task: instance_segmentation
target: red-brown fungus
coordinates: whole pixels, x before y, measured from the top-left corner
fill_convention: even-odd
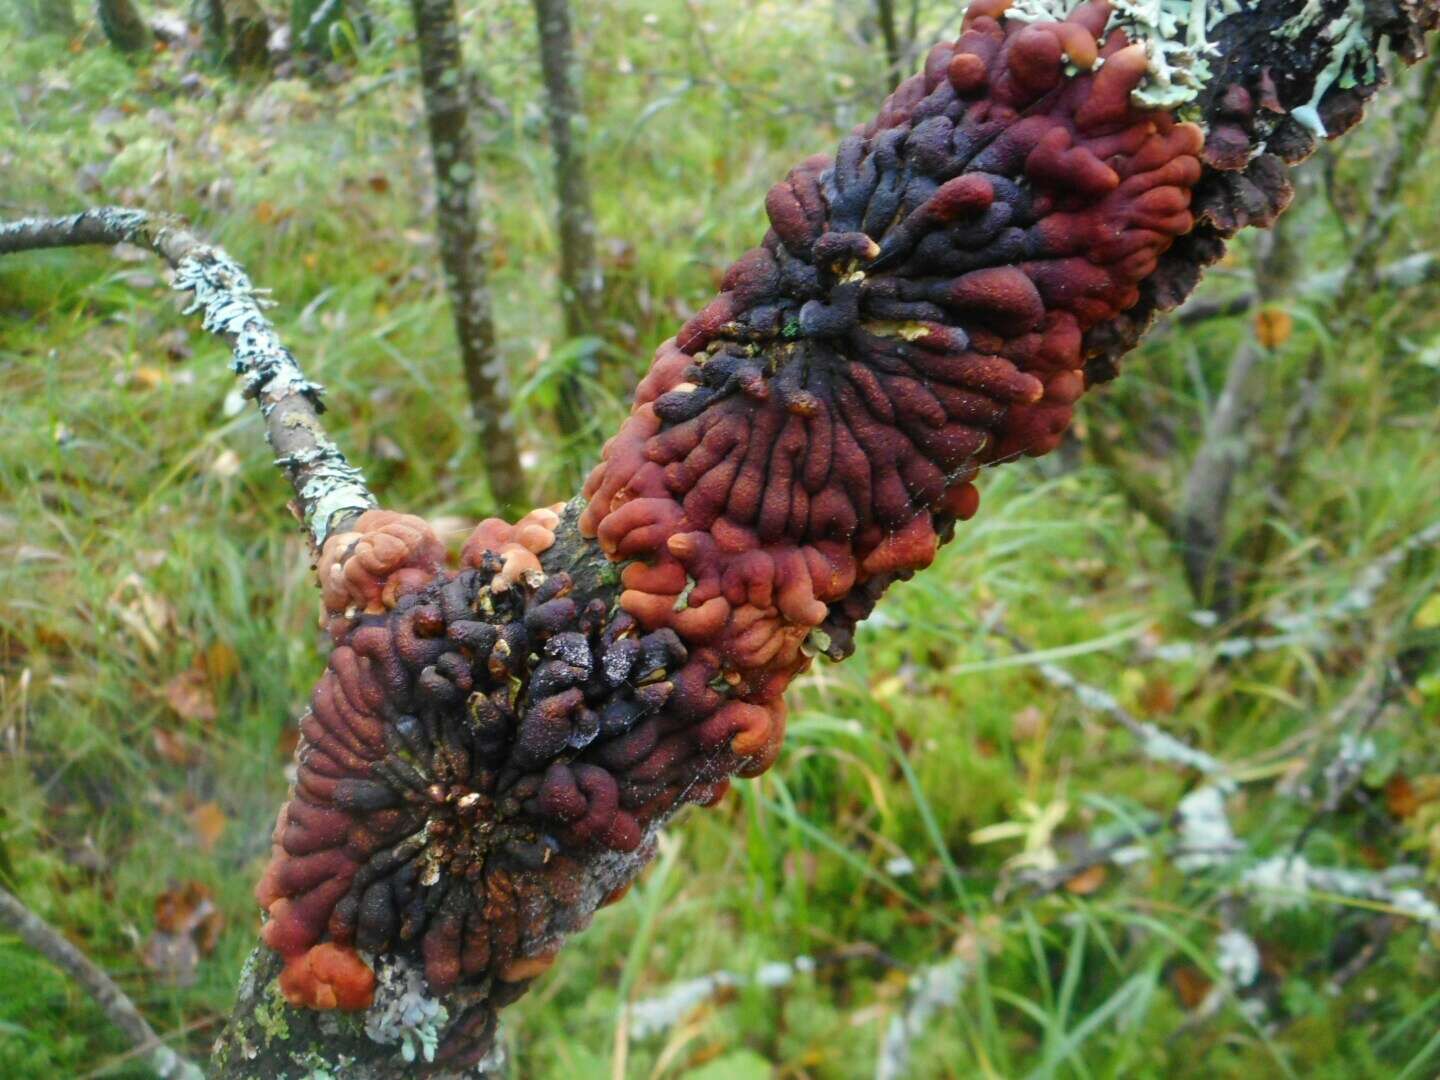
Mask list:
[[[921,74],[899,85],[874,121],[844,140],[835,159],[812,158],[794,170],[765,199],[772,231],[728,271],[720,295],[661,347],[628,419],[588,481],[581,529],[624,567],[621,605],[647,629],[669,628],[713,659],[734,701],[770,707],[813,651],[842,651],[856,613],[869,612],[870,590],[930,564],[946,527],[976,512],[978,468],[1056,447],[1086,386],[1082,340],[1087,331],[1131,307],[1168,246],[1191,228],[1190,193],[1201,173],[1202,132],[1164,112],[1136,108],[1130,95],[1147,73],[1144,51],[1116,32],[1100,38],[1109,14],[1103,3],[1085,3],[1063,22],[1000,22],[1005,3],[981,0],[971,6],[959,41],[933,49]],[[731,748],[749,751],[752,727],[741,726]]]
[[[619,566],[619,602],[579,601],[564,558],[545,559],[561,525],[558,508],[479,525],[452,569],[436,536],[419,518],[374,511],[327,545],[319,566],[334,649],[302,722],[296,787],[276,826],[273,860],[256,894],[269,915],[264,939],[287,960],[282,986],[291,1000],[316,1007],[359,1008],[369,1001],[367,956],[398,953],[421,964],[433,992],[489,979],[491,1003],[517,996],[596,907],[619,896],[651,849],[654,828],[677,805],[718,801],[733,776],[754,776],[774,762],[785,734],[784,686],[819,652],[844,656],[851,633],[889,583],[927,565],[955,522],[976,513],[979,468],[1055,448],[1087,383],[1094,342],[1136,305],[1159,307],[1151,282],[1173,242],[1192,228],[1191,196],[1206,153],[1234,161],[1231,133],[1206,146],[1198,128],[1131,102],[1146,62],[1092,1],[1059,23],[1004,21],[1001,0],[976,0],[958,42],[933,49],[921,74],[901,84],[873,122],[844,139],[835,158],[807,159],[766,197],[771,232],[725,274],[721,293],[660,348],[625,423],[587,483],[577,529]],[[465,1031],[485,1029],[478,1011],[440,1052],[450,1064],[466,1059]],[[1244,132],[1254,99],[1234,95],[1232,110]]]

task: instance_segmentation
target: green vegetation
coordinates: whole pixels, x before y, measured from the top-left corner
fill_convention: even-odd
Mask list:
[[[1313,865],[1369,871],[1402,862],[1422,867],[1428,896],[1440,839],[1440,562],[1430,548],[1410,552],[1362,608],[1324,619],[1368,566],[1440,517],[1440,286],[1385,278],[1343,326],[1312,276],[1343,265],[1369,210],[1370,183],[1413,104],[1398,94],[1324,159],[1290,226],[1300,268],[1293,293],[1265,323],[1264,397],[1229,521],[1247,603],[1235,626],[1197,617],[1174,542],[1137,512],[1085,443],[1111,446],[1125,472],[1174,502],[1233,353],[1258,332],[1249,314],[1163,332],[1081,410],[1080,442],[1047,460],[1010,465],[982,480],[983,507],[929,573],[895,590],[865,629],[854,660],[818,667],[793,697],[792,733],[776,769],[672,829],[656,865],[506,1017],[522,1077],[869,1077],[911,971],[957,956],[969,972],[957,1003],[932,1015],[909,1063],[913,1077],[1433,1076],[1440,1065],[1440,936],[1386,906],[1338,894],[1243,901],[1242,871],[1298,845]],[[227,1009],[259,919],[248,892],[264,861],[297,715],[322,662],[306,553],[252,411],[239,405],[222,346],[180,315],[157,261],[100,251],[6,257],[0,274],[0,879],[107,968],[176,1047],[202,1059]],[[376,3],[372,33],[319,79],[241,79],[170,51],[127,60],[90,28],[75,38],[22,36],[0,9],[0,217],[121,203],[183,213],[273,291],[282,335],[329,394],[331,432],[362,464],[387,505],[458,521],[488,514],[434,243],[414,55],[402,3]],[[610,3],[575,7],[605,290],[603,339],[562,340],[547,148],[529,2],[460,5],[486,105],[481,121],[500,335],[540,498],[613,427],[652,348],[710,295],[725,264],[763,234],[763,191],[795,159],[832,145],[883,93],[884,49],[856,31],[867,4]],[[89,999],[15,939],[0,936],[0,1076],[142,1075]],[[1043,658],[1115,696],[1129,712],[1227,763],[1239,786],[1226,806],[1249,852],[1217,869],[1183,871],[1172,857],[1176,803],[1202,781],[1194,771],[1148,760],[1128,732],[1041,676]],[[622,1006],[720,968],[744,976],[805,954],[820,962],[779,989],[747,984],[709,997],[664,1032],[631,1037]],[[1401,185],[1381,263],[1440,248],[1440,155],[1431,136]],[[1148,857],[1071,876],[1043,894],[1022,884],[1021,869],[1071,863],[1086,842],[1130,836]],[[1322,360],[1317,407],[1283,503],[1266,496],[1310,358]],[[558,377],[593,371],[594,427],[560,437],[547,420]],[[1216,963],[1222,928],[1240,929],[1260,947],[1258,979],[1235,989]],[[1370,741],[1359,781],[1326,813],[1324,771],[1349,738]],[[1250,244],[1204,285],[1212,299],[1248,289]],[[927,2],[920,22],[925,40],[955,29],[958,8]],[[1215,646],[1240,634],[1283,641],[1242,655]],[[225,921],[201,924],[200,885]],[[1017,655],[1001,627],[1040,653]]]

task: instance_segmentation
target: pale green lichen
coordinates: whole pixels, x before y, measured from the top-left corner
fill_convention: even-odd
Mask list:
[[[407,1064],[419,1060],[433,1062],[441,1036],[449,1019],[449,1011],[440,1001],[427,995],[421,972],[402,961],[383,965],[378,969],[375,1001],[365,1016],[365,1032],[370,1039],[381,1044],[399,1043],[401,1056]]]
[[[1279,29],[1278,36],[1293,40],[1310,32],[1330,47],[1330,61],[1317,76],[1310,99],[1303,105],[1292,110],[1290,115],[1319,137],[1328,135],[1317,108],[1323,96],[1333,85],[1347,90],[1361,82],[1372,82],[1377,78],[1379,58],[1366,32],[1364,0],[1351,0],[1342,11],[1323,26],[1319,25],[1328,18],[1320,0],[1308,0],[1296,16]]]
[[[1122,29],[1130,41],[1145,47],[1149,69],[1147,77],[1131,95],[1138,106],[1178,109],[1194,101],[1214,76],[1209,60],[1217,54],[1212,34],[1222,20],[1255,5],[1249,0],[1112,0],[1108,29]],[[1292,112],[1296,119],[1321,136],[1326,133],[1318,113],[1319,100],[1333,86],[1346,88],[1375,79],[1379,60],[1365,24],[1365,0],[1350,0],[1336,16],[1327,13],[1324,0],[1306,0],[1298,12],[1275,31],[1278,37],[1294,40],[1311,33],[1329,49],[1331,58],[1317,77],[1310,101]],[[1018,0],[1007,11],[1005,17],[1022,21],[1060,20],[1073,6],[1073,0]]]
[[[1122,29],[1130,41],[1144,46],[1149,68],[1147,76],[1131,95],[1137,106],[1174,109],[1193,101],[1214,75],[1207,59],[1217,52],[1208,35],[1222,19],[1242,9],[1241,0],[1111,0],[1111,14],[1107,29]],[[1062,19],[1075,6],[1071,0],[1018,0],[1006,13],[1006,17],[1023,21],[1049,21]]]

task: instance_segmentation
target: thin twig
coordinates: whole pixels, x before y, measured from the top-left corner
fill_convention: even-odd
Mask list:
[[[30,947],[41,954],[80,984],[95,1001],[109,1021],[116,1026],[147,1059],[149,1066],[157,1076],[182,1080],[201,1080],[203,1074],[198,1067],[165,1044],[121,988],[103,971],[58,932],[7,890],[0,888],[0,923],[12,930]]]
[[[122,208],[104,207],[61,218],[33,218],[0,224],[0,255],[33,250],[125,242],[148,249],[165,260],[174,270],[174,288],[194,294],[188,313],[201,312],[205,329],[225,339],[232,349],[232,368],[243,381],[244,395],[255,399],[264,418],[267,438],[295,492],[297,513],[317,551],[330,535],[347,527],[359,514],[377,505],[359,469],[351,465],[320,424],[322,386],[308,380],[261,310],[266,301],[239,264],[221,249],[205,244],[175,219]]]
[[[1085,707],[1109,717],[1127,731],[1137,742],[1142,753],[1154,762],[1178,764],[1224,782],[1230,771],[1225,763],[1203,751],[1192,747],[1154,725],[1138,719],[1122,706],[1114,696],[1103,690],[1080,681],[1059,665],[1042,661],[1034,668],[1042,678],[1053,686],[1072,694]],[[1001,624],[995,624],[993,632],[1007,641],[1016,652],[1024,654],[1033,651],[1029,645]]]

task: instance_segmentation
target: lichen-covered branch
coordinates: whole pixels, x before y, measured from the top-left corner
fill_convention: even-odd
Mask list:
[[[241,379],[245,395],[255,400],[265,420],[266,436],[294,490],[297,514],[317,552],[330,536],[376,505],[360,471],[349,463],[320,423],[322,386],[308,380],[263,313],[264,298],[240,266],[222,250],[203,243],[177,220],[112,206],[60,218],[35,218],[0,224],[0,255],[49,248],[127,243],[146,248],[164,259],[174,271],[174,288],[193,295],[190,311],[201,314],[205,329],[222,337],[232,348],[232,368]]]
[[[120,987],[103,971],[61,934],[7,890],[0,888],[0,924],[17,934],[25,943],[75,980],[92,998],[108,1020],[126,1036],[140,1057],[153,1073],[164,1080],[199,1080],[203,1075],[198,1067],[166,1045]]]
[[[445,278],[452,307],[456,336],[483,462],[493,498],[505,510],[517,510],[526,493],[502,360],[497,353],[491,294],[487,276],[488,253],[480,215],[479,176],[455,0],[411,0],[417,34],[421,77],[436,184],[436,223]]]

